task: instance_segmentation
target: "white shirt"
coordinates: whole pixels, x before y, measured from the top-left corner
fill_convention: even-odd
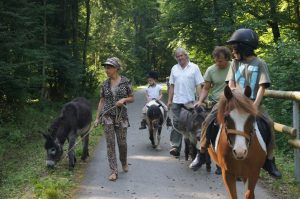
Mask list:
[[[154,99],[153,98],[157,99],[159,97],[160,93],[160,92],[162,88],[160,85],[156,84],[154,85],[156,86],[149,86],[146,91],[150,99]]]
[[[174,85],[174,88],[173,103],[184,104],[193,101],[195,101],[195,89],[197,85],[199,85],[204,82],[204,80],[199,68],[195,63],[189,62],[187,66],[183,69],[182,68],[179,64],[177,64],[172,67],[170,76],[169,83]]]

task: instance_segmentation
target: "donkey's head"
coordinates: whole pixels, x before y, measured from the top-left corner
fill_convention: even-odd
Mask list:
[[[46,165],[49,167],[54,167],[56,163],[60,160],[63,154],[63,147],[58,138],[57,135],[61,134],[62,130],[63,132],[63,128],[60,124],[60,119],[57,119],[51,126],[48,131],[50,133],[46,134],[43,134],[44,137],[46,141],[44,147],[46,151],[47,156]]]

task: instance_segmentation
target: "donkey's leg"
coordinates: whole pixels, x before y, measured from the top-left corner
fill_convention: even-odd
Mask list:
[[[75,148],[76,136],[76,130],[71,130],[68,137],[69,143],[68,153],[69,161],[69,170],[73,170],[73,169],[75,166],[76,160],[74,146]]]
[[[222,168],[222,174],[225,187],[228,193],[229,193],[230,199],[237,199],[236,186],[236,180],[235,176],[230,175],[229,173],[225,171],[226,170]]]
[[[206,159],[206,168],[207,172],[210,172],[211,170],[211,159],[209,154],[207,150],[205,153]]]
[[[185,160],[187,161],[189,157],[190,149],[190,142],[188,138],[184,138],[185,148],[184,150],[185,154]]]
[[[89,151],[88,147],[89,143],[89,135],[87,135],[83,138],[82,142],[83,146],[83,149],[81,158],[84,162],[86,160],[89,155]],[[86,133],[88,133],[87,131]]]

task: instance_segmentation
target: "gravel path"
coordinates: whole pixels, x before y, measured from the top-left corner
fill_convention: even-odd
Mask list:
[[[103,136],[88,166],[86,174],[83,181],[74,197],[80,199],[152,199],[156,198],[165,199],[183,199],[187,198],[208,199],[224,199],[229,198],[227,193],[223,185],[222,178],[214,174],[215,166],[213,163],[212,172],[208,173],[204,166],[197,171],[193,171],[188,168],[190,161],[185,161],[183,155],[178,160],[169,155],[169,139],[170,131],[164,127],[162,132],[161,147],[162,149],[159,151],[152,149],[147,130],[138,130],[140,119],[141,111],[144,104],[144,98],[143,91],[139,91],[135,93],[135,102],[128,105],[130,122],[131,126],[128,130],[128,153],[129,173],[123,173],[119,161],[119,179],[115,182],[108,181],[107,177],[110,173],[106,153],[106,144]],[[265,190],[261,186],[257,185],[255,190],[256,198],[261,199],[269,199],[274,198]],[[242,183],[238,181],[238,197],[243,198],[244,187]]]

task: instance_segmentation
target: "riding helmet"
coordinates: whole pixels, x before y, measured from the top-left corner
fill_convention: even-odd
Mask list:
[[[256,33],[253,30],[249,29],[242,28],[235,31],[230,38],[226,43],[229,44],[236,44],[241,43],[250,46],[254,49],[257,49],[258,47],[258,37]]]

